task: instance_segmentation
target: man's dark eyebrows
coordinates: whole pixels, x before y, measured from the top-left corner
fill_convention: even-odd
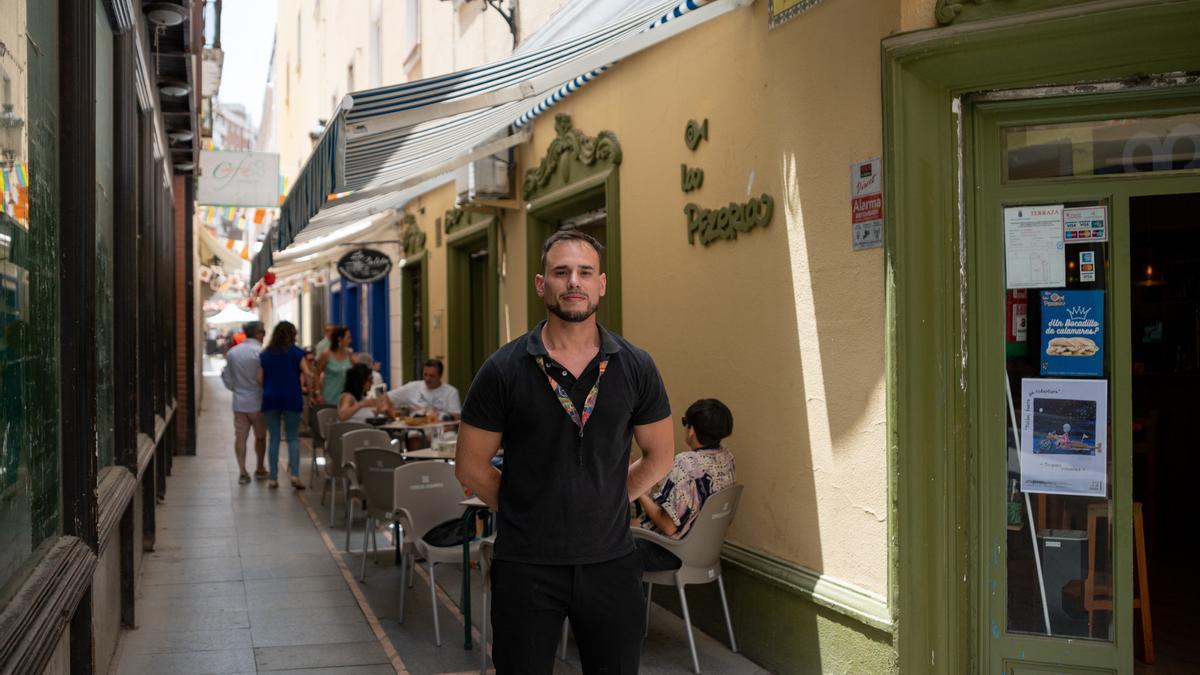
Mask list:
[[[571,269],[571,265],[565,263],[563,264],[556,265],[550,268],[551,271],[567,271]],[[595,271],[596,267],[589,264],[580,264],[577,268],[581,270],[590,271]]]

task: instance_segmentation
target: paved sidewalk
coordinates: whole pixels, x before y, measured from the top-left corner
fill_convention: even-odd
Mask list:
[[[124,631],[111,672],[124,674],[296,672],[311,675],[328,673],[391,674],[395,670],[295,491],[284,482],[278,490],[269,490],[264,480],[240,486],[233,452],[230,396],[217,377],[205,376],[204,408],[199,418],[197,457],[176,457],[166,499],[157,509],[157,549],[144,558],[137,610],[138,629]],[[251,443],[247,468],[253,471],[253,447]]]
[[[478,570],[471,574],[474,648],[463,649],[463,618],[457,607],[461,588],[462,566],[440,565],[437,571],[442,647],[435,646],[428,576],[422,564],[408,593],[404,624],[396,621],[400,577],[388,529],[379,530],[380,552],[368,562],[366,583],[356,581],[361,565],[362,519],[355,519],[351,553],[345,553],[344,504],[339,498],[335,528],[329,528],[329,506],[321,506],[321,481],[299,493],[283,482],[278,490],[269,490],[264,480],[240,486],[232,446],[233,430],[230,397],[215,372],[206,372],[203,410],[199,416],[197,457],[176,457],[165,503],[157,509],[157,550],[145,556],[138,602],[138,629],[124,631],[110,674],[293,673],[306,675],[410,673],[420,675],[479,672],[478,632],[481,590]],[[692,667],[681,619],[656,605],[643,651],[641,673],[690,673]],[[740,655],[731,653],[722,641],[695,631],[703,672],[756,675],[766,672]],[[572,639],[566,660],[556,660],[556,675],[574,675],[581,671]],[[311,449],[304,439],[300,475],[307,481]],[[247,469],[255,469],[251,441]],[[211,365],[218,372],[222,361]]]

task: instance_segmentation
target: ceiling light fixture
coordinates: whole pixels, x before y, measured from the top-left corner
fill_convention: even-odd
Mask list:
[[[182,98],[187,96],[190,91],[190,89],[186,83],[170,80],[166,80],[159,83],[159,90],[161,95],[172,98]]]
[[[182,6],[165,2],[158,2],[147,6],[145,9],[147,19],[153,24],[164,27],[173,27],[181,25],[186,18],[186,12]]]
[[[174,170],[183,172],[190,171],[194,169],[194,162],[178,162],[173,164]]]
[[[167,134],[172,143],[182,143],[191,141],[194,137],[194,133],[190,130],[178,130],[176,131],[172,131]]]

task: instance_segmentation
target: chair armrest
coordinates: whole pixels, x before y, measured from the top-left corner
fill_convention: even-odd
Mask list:
[[[660,533],[637,527],[632,527],[631,531],[633,538],[645,540],[656,544],[668,550],[672,550],[681,547],[685,541],[670,538]]]
[[[343,472],[351,484],[356,486],[358,485],[355,462],[349,461],[345,461],[342,465]]]

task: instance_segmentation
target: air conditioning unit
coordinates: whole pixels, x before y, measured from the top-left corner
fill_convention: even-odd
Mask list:
[[[481,199],[503,199],[511,197],[510,167],[511,163],[511,149],[475,161],[461,167],[456,172],[456,190],[459,204]]]

